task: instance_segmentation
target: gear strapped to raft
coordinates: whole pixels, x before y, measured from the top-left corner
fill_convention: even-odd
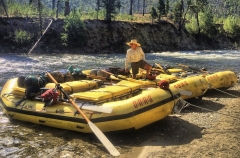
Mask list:
[[[56,103],[59,99],[58,87],[56,86],[57,87],[46,90],[44,93],[41,94],[42,101],[46,103],[45,104],[43,108],[43,110],[46,106],[51,105]]]
[[[33,100],[38,93],[40,93],[42,87],[46,87],[45,86],[47,83],[47,79],[45,75],[43,74],[36,76],[30,75],[25,77],[23,76],[18,77],[17,84],[18,82],[18,87],[26,88],[25,89],[25,96],[19,101],[14,104],[17,106],[23,101],[27,99]]]

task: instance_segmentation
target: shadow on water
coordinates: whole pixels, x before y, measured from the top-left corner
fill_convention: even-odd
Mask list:
[[[32,59],[30,55],[24,54],[5,54],[1,55],[1,57],[2,58],[8,61],[8,63],[15,62],[39,62],[36,60]]]

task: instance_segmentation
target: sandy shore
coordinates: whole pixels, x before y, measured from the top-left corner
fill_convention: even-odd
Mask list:
[[[135,157],[142,158],[175,158],[181,157],[194,158],[198,157],[225,158],[240,158],[240,100],[240,84],[226,90],[219,91],[214,89],[207,92],[201,100],[190,100],[191,104],[201,107],[199,108],[191,106],[186,108],[179,114],[172,115],[161,121],[158,126],[154,126],[155,129],[140,145],[132,147],[130,152],[121,155],[120,158],[131,158]],[[215,112],[212,112],[200,108],[205,108]]]

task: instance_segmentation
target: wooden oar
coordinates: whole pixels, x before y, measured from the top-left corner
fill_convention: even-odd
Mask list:
[[[106,148],[112,156],[119,156],[120,154],[119,152],[107,138],[96,125],[93,124],[82,111],[75,102],[71,99],[69,95],[68,96],[60,85],[59,85],[61,92],[63,92],[67,97],[70,102],[77,110],[83,117],[87,122],[89,126],[93,132]],[[54,79],[50,73],[46,72],[49,78],[56,84],[58,84],[58,82]]]
[[[161,73],[166,73],[162,66],[160,64],[156,63],[154,63],[160,70],[159,71],[163,72]]]
[[[95,79],[99,79],[103,81],[106,81],[107,79],[107,77],[98,76],[92,75],[87,75],[87,77]]]
[[[126,80],[126,77],[120,77],[119,75],[115,74],[109,72],[104,70],[99,70],[107,74],[112,75],[120,79]],[[121,76],[123,76],[122,74]]]
[[[198,71],[202,73],[209,73],[206,71],[204,71],[200,69],[195,68],[182,64],[178,64],[179,66],[187,68],[193,70]]]

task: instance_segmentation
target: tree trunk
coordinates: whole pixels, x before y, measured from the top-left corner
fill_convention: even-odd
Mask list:
[[[139,15],[140,13],[140,0],[138,0],[137,5],[137,11]]]
[[[70,7],[69,2],[68,0],[66,1],[65,2],[65,9],[64,16],[65,16],[69,15],[70,11]]]
[[[41,2],[40,1],[42,0],[38,0],[38,8],[39,14],[40,28],[40,33],[42,37],[42,9]]]
[[[143,17],[145,13],[145,0],[143,0]]]
[[[200,27],[199,20],[198,11],[196,14],[197,25],[198,27],[198,34],[200,34]]]
[[[52,0],[52,10],[56,9],[55,8],[55,5],[56,1],[54,0]]]
[[[59,6],[60,0],[57,0],[57,6],[56,15],[56,19],[58,18],[58,14],[59,8],[58,10]]]
[[[130,0],[130,8],[129,15],[132,15],[132,5],[133,7],[132,3],[133,5],[133,0]]]
[[[100,8],[100,0],[97,0],[97,10],[96,8],[97,12],[97,21],[98,19],[98,15]]]

